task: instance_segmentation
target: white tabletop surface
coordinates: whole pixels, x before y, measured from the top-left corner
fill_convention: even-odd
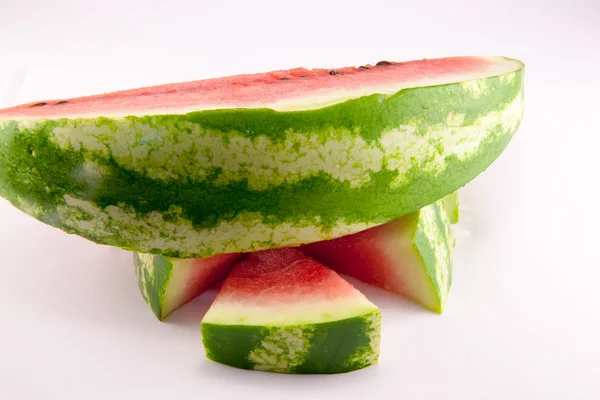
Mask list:
[[[0,400],[153,399],[387,398],[402,399],[600,399],[600,213],[598,206],[600,159],[600,60],[600,4],[597,0],[557,1],[385,2],[381,1],[217,2],[104,1],[99,3],[42,1],[0,2],[0,107],[45,98],[67,97],[151,84],[281,68],[354,65],[386,59],[399,60],[462,54],[499,54],[521,59],[527,63],[526,86],[527,110],[521,127],[506,152],[483,174],[461,191],[462,220],[458,227],[453,286],[446,312],[441,317],[375,288],[356,284],[383,312],[382,356],[378,366],[349,374],[333,376],[290,376],[235,370],[205,360],[198,325],[214,293],[205,294],[173,315],[166,323],[159,323],[147,308],[138,291],[129,252],[101,246],[38,223],[0,199],[0,306]]]

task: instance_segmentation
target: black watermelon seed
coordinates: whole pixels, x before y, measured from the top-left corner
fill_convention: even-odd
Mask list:
[[[43,106],[47,104],[46,102],[38,102],[40,103],[36,103],[30,106],[31,107],[38,107]]]
[[[55,104],[56,105],[61,105],[66,104],[69,102],[67,101],[63,101],[65,100],[61,101],[60,101]]]
[[[298,77],[302,78],[306,78],[309,76],[303,75]]]
[[[285,81],[290,80],[290,79],[286,77],[284,77],[280,78],[281,81]]]
[[[362,65],[358,67],[360,68],[358,69],[370,69],[370,67]]]
[[[385,66],[392,65],[392,63],[388,61],[380,61],[376,63],[376,66]]]
[[[338,71],[332,70],[330,70],[329,73],[329,75],[342,75],[342,73]]]

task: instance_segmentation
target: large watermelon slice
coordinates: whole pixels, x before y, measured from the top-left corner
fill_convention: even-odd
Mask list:
[[[303,244],[354,233],[389,221],[419,209],[460,188],[485,169],[503,151],[519,124],[523,113],[523,63],[502,57],[456,57],[333,69],[299,69],[151,87],[73,99],[48,100],[0,110],[0,194],[22,210],[44,222],[92,240],[132,250],[185,258]]]
[[[159,320],[163,320],[174,311],[214,285],[224,280],[235,262],[240,258],[242,254],[223,254],[204,259],[178,259],[157,255],[134,253],[134,262],[140,290],[146,302]]]
[[[455,242],[450,227],[450,223],[444,205],[444,199],[420,210],[388,223],[359,233],[327,241],[309,244],[301,247],[302,251],[338,272],[350,275],[364,282],[375,285],[395,293],[409,298],[429,309],[441,313],[451,287],[453,250]]]
[[[379,355],[380,325],[380,311],[350,284],[338,276],[335,272],[304,255],[297,249],[286,248],[271,250],[250,254],[248,258],[235,266],[202,322],[203,341],[208,358],[221,363],[241,368],[286,373],[337,373],[355,370],[376,363]]]

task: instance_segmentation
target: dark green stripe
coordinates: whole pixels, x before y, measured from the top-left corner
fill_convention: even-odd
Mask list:
[[[260,346],[261,339],[268,335],[268,329],[262,327],[239,325],[222,325],[206,323],[202,322],[201,326],[202,338],[206,353],[207,358],[220,363],[231,366],[244,369],[253,369],[253,364],[248,358],[249,354],[256,348]]]
[[[317,324],[313,333],[313,339],[314,344],[311,348],[304,363],[293,370],[296,373],[341,373],[360,369],[370,366],[362,358],[367,352],[372,351],[370,344],[370,326],[365,317],[356,317],[339,321]]]

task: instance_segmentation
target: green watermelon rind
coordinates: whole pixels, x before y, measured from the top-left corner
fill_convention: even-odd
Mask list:
[[[152,311],[160,321],[168,316],[169,310],[164,309],[167,288],[175,267],[174,261],[167,257],[136,253],[134,251],[133,256],[135,269],[140,291],[144,299]]]
[[[377,363],[379,356],[381,315],[378,309],[367,314],[335,321],[307,324],[282,326],[222,325],[202,321],[201,328],[207,358],[216,362],[239,368],[281,373],[310,374],[331,374],[348,372],[364,368]]]
[[[192,112],[187,114],[135,117],[8,121],[0,121],[0,194],[19,209],[48,224],[100,243],[146,253],[161,254],[181,258],[206,257],[219,253],[252,251],[319,241],[354,233],[413,212],[459,189],[488,167],[504,150],[519,125],[523,112],[523,69],[504,75],[454,84],[407,89],[390,96],[370,95],[317,110],[282,112],[265,109],[233,109]]]
[[[413,293],[411,297],[427,308],[438,313],[442,313],[449,295],[452,283],[452,273],[455,239],[451,229],[451,223],[441,200],[420,210],[412,238],[413,247],[421,262],[420,267],[425,275],[423,281],[428,282],[429,288],[418,288],[418,293]],[[424,294],[432,294],[433,301],[425,301]]]

